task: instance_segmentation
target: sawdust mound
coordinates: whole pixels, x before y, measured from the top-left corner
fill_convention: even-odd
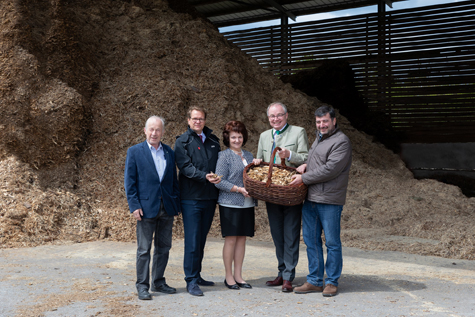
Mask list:
[[[144,140],[142,126],[149,115],[158,114],[166,119],[165,143],[170,144],[186,129],[185,112],[191,104],[203,106],[209,111],[207,125],[219,135],[227,120],[236,119],[245,122],[251,134],[246,149],[255,153],[259,134],[269,127],[264,109],[271,101],[280,100],[288,105],[291,124],[305,127],[312,139],[314,128],[313,109],[322,103],[292,88],[267,72],[255,61],[227,42],[210,23],[202,19],[182,1],[173,1],[173,9],[164,1],[153,0],[129,1],[11,1],[0,3],[0,171],[2,199],[0,203],[0,242],[3,247],[30,246],[64,240],[83,241],[107,238],[120,241],[129,241],[135,239],[135,223],[129,215],[123,187],[123,171],[127,147]],[[339,123],[353,143],[354,155],[348,198],[343,217],[343,240],[345,245],[371,249],[395,250],[473,260],[475,252],[474,219],[475,200],[464,197],[458,188],[433,181],[416,181],[399,158],[381,145],[371,142],[372,138],[354,129],[344,117],[338,116]],[[265,210],[263,202],[257,212],[257,239],[270,239]],[[174,229],[175,238],[182,238],[182,219],[177,218]],[[219,236],[219,222],[217,218],[210,234]]]

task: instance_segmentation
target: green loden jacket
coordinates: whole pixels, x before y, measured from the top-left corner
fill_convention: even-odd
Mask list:
[[[297,167],[306,162],[308,155],[308,138],[306,132],[303,128],[296,126],[288,125],[286,129],[280,134],[276,136],[276,146],[278,147],[285,148],[291,151],[290,161],[286,160],[286,165],[293,167]],[[272,155],[273,137],[273,129],[269,129],[261,133],[258,146],[256,158],[261,159],[265,162],[269,163]],[[280,158],[276,153],[276,164],[281,164]]]

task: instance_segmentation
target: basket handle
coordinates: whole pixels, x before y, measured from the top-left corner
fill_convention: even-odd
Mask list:
[[[266,183],[266,187],[268,187],[270,186],[272,182],[271,177],[272,179],[272,171],[274,164],[274,159],[277,151],[283,150],[279,147],[276,147],[273,151],[272,155],[270,160],[269,167],[268,175]],[[281,165],[286,166],[285,162],[285,158],[284,160],[281,160]]]

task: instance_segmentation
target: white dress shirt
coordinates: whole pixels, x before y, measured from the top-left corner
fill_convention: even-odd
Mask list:
[[[162,144],[159,145],[158,149],[156,149],[151,145],[147,142],[150,149],[155,166],[160,179],[161,181],[166,168],[166,161]]]

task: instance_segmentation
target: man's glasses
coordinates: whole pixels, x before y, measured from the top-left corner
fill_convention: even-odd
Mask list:
[[[203,118],[192,118],[190,119],[194,122],[203,122],[207,119]]]
[[[281,113],[276,115],[271,115],[267,117],[272,120],[277,118],[279,119],[283,118],[284,115],[285,117],[285,113]]]

